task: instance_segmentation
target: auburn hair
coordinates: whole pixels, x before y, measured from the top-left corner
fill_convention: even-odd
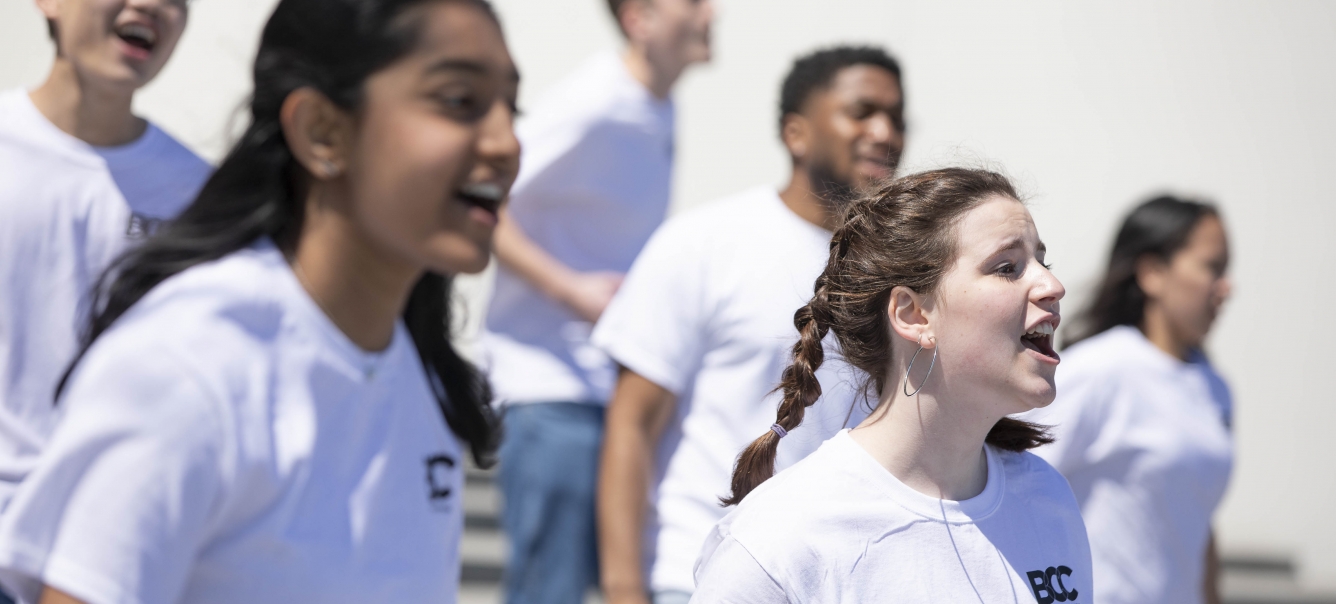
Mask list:
[[[831,240],[828,264],[815,282],[813,298],[793,315],[799,338],[792,348],[792,361],[783,372],[778,389],[783,392],[775,423],[790,432],[802,423],[805,410],[820,398],[822,390],[815,373],[824,361],[823,339],[833,332],[846,362],[865,373],[879,397],[890,385],[884,372],[892,357],[892,338],[887,311],[892,288],[901,285],[921,294],[932,294],[954,262],[958,252],[954,226],[963,215],[993,195],[1020,199],[1008,179],[993,171],[948,167],[902,177],[847,205]],[[732,494],[721,502],[733,506],[772,475],[780,437],[769,429],[745,449],[738,458],[731,481]],[[1004,450],[1024,451],[1053,441],[1042,426],[1004,417],[990,430],[985,442]]]

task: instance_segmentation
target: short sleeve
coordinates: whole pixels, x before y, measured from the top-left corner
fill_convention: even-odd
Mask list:
[[[89,353],[60,403],[65,415],[35,471],[23,482],[0,521],[0,578],[7,589],[27,602],[36,602],[43,585],[55,587],[91,604],[166,604],[178,600],[221,493],[224,433],[221,409],[206,392],[202,381],[184,365],[180,355],[160,350],[118,348],[110,340],[112,333]]]
[[[722,540],[701,562],[696,575],[696,588],[690,601],[694,604],[769,604],[784,603],[789,601],[783,589],[742,544],[730,536]]]
[[[706,320],[709,315],[705,293],[709,279],[708,268],[702,260],[708,254],[706,238],[688,221],[679,218],[668,222],[653,235],[632,266],[616,295],[597,323],[592,338],[595,345],[601,348],[616,362],[675,394],[681,394],[700,361],[701,351],[705,348]]]

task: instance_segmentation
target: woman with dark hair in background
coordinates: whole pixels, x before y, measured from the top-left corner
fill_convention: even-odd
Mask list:
[[[1052,406],[1028,418],[1053,425],[1057,442],[1035,450],[1067,477],[1082,507],[1088,530],[1100,600],[1112,604],[1218,603],[1211,518],[1225,491],[1232,468],[1231,407],[1230,392],[1201,349],[1231,286],[1225,272],[1230,258],[1226,233],[1217,210],[1210,205],[1166,196],[1144,202],[1127,217],[1115,240],[1108,267],[1095,299],[1083,316],[1058,377],[1059,396]]]
[[[1061,475],[1026,450],[1050,441],[1041,428],[1006,416],[1046,405],[1054,398],[1054,373],[1059,361],[1052,344],[1063,287],[1044,264],[1045,250],[1029,213],[1005,177],[985,170],[945,169],[908,176],[849,206],[831,241],[829,260],[809,303],[794,315],[800,337],[781,382],[783,397],[774,426],[742,452],[734,471],[730,504],[741,504],[715,527],[697,563],[695,602],[1012,602],[1033,597],[1039,602],[1093,602],[1089,547],[1077,504]],[[864,372],[879,398],[877,409],[854,429],[841,432],[808,457],[771,479],[778,441],[801,424],[805,411],[823,394],[815,373],[823,362],[823,339],[832,332],[847,362]]]
[[[447,339],[449,275],[485,268],[499,204],[516,176],[519,148],[511,127],[518,79],[495,16],[484,0],[281,0],[265,28],[255,64],[251,124],[193,204],[177,220],[115,263],[99,287],[87,341],[61,388],[62,419],[40,464],[19,489],[0,523],[0,579],[26,602],[144,602],[451,602],[457,595],[462,524],[462,440],[483,464],[496,440],[485,385]]]

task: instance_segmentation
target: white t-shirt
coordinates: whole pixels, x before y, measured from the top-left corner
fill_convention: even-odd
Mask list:
[[[692,590],[692,566],[710,529],[727,511],[718,501],[728,495],[733,465],[742,449],[775,422],[780,393],[774,393],[798,336],[792,320],[796,310],[808,302],[829,255],[830,233],[796,216],[771,189],[758,188],[686,213],[668,221],[651,239],[596,328],[593,340],[621,364],[677,395],[676,415],[659,442],[649,501],[651,508],[645,532],[645,559],[652,590]],[[830,350],[818,376],[824,388],[823,399],[806,411],[804,423],[781,442],[777,467],[786,467],[813,451],[850,421],[853,426],[867,414],[853,393],[860,379]]]
[[[714,529],[701,552],[693,603],[911,602],[1089,604],[1095,601],[1090,569],[1090,551],[1079,509],[1065,480],[1047,464],[1031,454],[1000,451],[986,446],[988,477],[984,490],[974,498],[957,502],[932,498],[904,485],[843,431],[806,459],[762,484]]]
[[[408,332],[398,324],[390,346],[381,353],[365,353],[336,328],[301,288],[279,252],[267,241],[172,277],[148,294],[97,341],[81,363],[61,404],[66,410],[39,465],[17,491],[8,512],[0,517],[0,580],[27,603],[35,602],[42,582],[92,604],[454,602],[460,573],[458,547],[463,523],[461,445],[446,425]]]
[[[1232,468],[1231,399],[1228,387],[1200,353],[1185,363],[1159,350],[1135,328],[1122,325],[1090,338],[1065,351],[1057,376],[1058,399],[1048,407],[1025,418],[1054,426],[1055,443],[1035,451],[1067,477],[1081,506],[1090,536],[1101,600],[1109,604],[1157,604],[1201,602],[1205,557],[1212,515],[1223,497]]]
[[[523,148],[520,174],[510,194],[509,214],[529,237],[546,252],[576,271],[627,271],[650,235],[663,222],[669,203],[674,141],[674,111],[672,101],[658,99],[628,73],[620,57],[608,52],[592,59],[539,102],[519,124],[517,133]],[[604,353],[589,343],[592,326],[564,305],[544,295],[500,264],[482,338],[484,360],[497,400],[502,403],[561,402],[607,403],[615,378],[615,369]]]
[[[0,399],[0,509],[32,468],[54,426],[58,415],[53,402],[55,386],[78,346],[78,334],[83,326],[85,294],[103,269],[132,241],[144,235],[158,221],[173,218],[193,199],[209,173],[211,167],[151,123],[141,139],[120,148],[95,148],[56,128],[36,108],[25,91],[13,90],[0,93],[0,284]]]

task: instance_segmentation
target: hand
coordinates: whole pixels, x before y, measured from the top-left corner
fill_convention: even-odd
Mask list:
[[[597,321],[621,285],[624,275],[616,272],[589,272],[577,274],[565,284],[560,300],[575,312],[579,317],[592,323]]]

